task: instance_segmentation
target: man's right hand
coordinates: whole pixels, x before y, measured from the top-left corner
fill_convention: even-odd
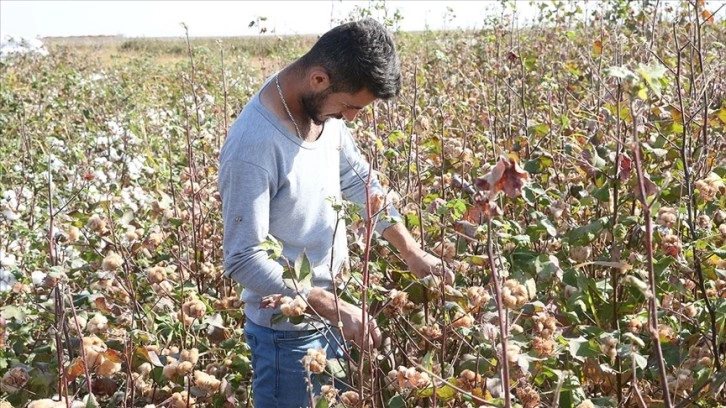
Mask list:
[[[317,288],[313,288],[308,297],[308,303],[313,312],[330,321],[333,326],[340,328],[343,336],[346,341],[351,341],[358,347],[364,350],[369,350],[380,346],[382,339],[382,335],[374,319],[367,315],[365,319],[361,308],[336,298],[334,294],[323,289]],[[368,326],[368,331],[364,330],[365,324]]]

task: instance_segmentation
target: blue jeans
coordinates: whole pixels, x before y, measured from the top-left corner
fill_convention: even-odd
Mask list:
[[[312,406],[310,393],[307,387],[307,374],[301,361],[307,354],[308,349],[325,349],[328,359],[343,358],[344,354],[340,347],[341,339],[336,330],[279,331],[264,327],[247,320],[245,324],[244,333],[252,354],[253,380],[253,398],[255,408],[306,408]],[[319,395],[321,386],[321,374],[311,374],[314,395]]]

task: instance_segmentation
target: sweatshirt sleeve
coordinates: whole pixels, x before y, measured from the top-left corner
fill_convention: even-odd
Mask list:
[[[269,231],[269,218],[270,198],[274,187],[268,172],[257,165],[233,158],[221,162],[219,174],[219,190],[222,198],[224,233],[223,243],[224,253],[224,274],[260,296],[265,296],[273,294],[294,295],[294,291],[285,285],[282,278],[283,266],[271,258],[261,245],[267,238]]]
[[[366,184],[369,172],[369,164],[362,155],[356,145],[350,132],[343,122],[341,126],[341,146],[340,167],[341,191],[343,198],[356,204],[361,208],[360,213],[361,217],[365,218],[366,213],[365,209],[366,205]],[[387,228],[392,225],[401,221],[401,216],[393,205],[389,204],[386,210],[382,211],[387,216],[379,216],[376,223],[375,231],[380,234]],[[370,186],[370,193],[386,196],[385,192],[375,174],[371,177]]]

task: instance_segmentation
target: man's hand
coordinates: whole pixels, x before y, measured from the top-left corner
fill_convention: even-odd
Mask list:
[[[383,232],[383,237],[393,245],[399,252],[412,273],[420,278],[432,275],[442,277],[445,283],[451,285],[454,280],[454,275],[452,270],[445,265],[442,259],[427,252],[421,249],[404,225],[399,223],[386,228]]]
[[[422,250],[408,252],[404,258],[404,260],[412,273],[419,278],[423,278],[432,275],[443,277],[445,283],[449,285],[453,283],[455,277],[453,272],[449,267],[445,265],[441,258],[440,258]]]
[[[368,328],[367,333],[365,333],[362,309],[356,306],[336,298],[334,294],[325,290],[318,288],[313,288],[308,297],[308,303],[313,312],[330,321],[334,327],[339,327],[345,340],[353,342],[358,347],[363,350],[368,350],[379,347],[382,340],[382,335],[374,319],[370,316],[366,317]]]

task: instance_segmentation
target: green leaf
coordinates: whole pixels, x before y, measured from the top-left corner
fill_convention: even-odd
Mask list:
[[[312,268],[309,259],[306,254],[306,250],[303,250],[298,257],[295,262],[294,269],[295,267],[295,277],[297,281],[302,287],[306,287],[310,286],[310,282],[312,278]]]
[[[552,168],[554,161],[552,157],[548,155],[542,155],[534,159],[526,161],[523,165],[523,169],[532,174],[536,174],[544,172],[548,169]]]
[[[608,222],[608,217],[602,217],[587,225],[570,230],[567,234],[567,239],[571,246],[583,246],[593,241],[601,234]]]
[[[566,342],[571,356],[575,359],[579,361],[584,361],[584,357],[596,357],[602,354],[598,347],[590,342],[584,337],[581,336],[577,338],[561,338]]]
[[[548,281],[554,279],[561,281],[563,277],[563,271],[559,264],[559,260],[553,255],[547,255],[543,254],[536,258],[534,264],[536,273],[539,278]]]
[[[24,323],[26,318],[27,314],[22,308],[12,305],[7,305],[2,308],[0,315],[3,319],[8,320],[15,319],[19,323]]]
[[[406,140],[406,136],[403,132],[399,130],[394,130],[396,131],[391,132],[388,138],[390,143],[395,144],[396,144],[401,140]]]
[[[549,219],[544,218],[540,220],[539,224],[543,226],[547,232],[551,237],[556,237],[557,235],[557,230],[556,228]]]
[[[260,248],[268,252],[272,252],[269,257],[274,260],[279,258],[282,253],[282,245],[277,239],[270,235],[268,235],[267,239],[260,244]]]
[[[611,76],[618,78],[629,80],[633,80],[637,78],[637,75],[626,67],[617,66],[613,66],[605,69],[605,74]]]
[[[647,365],[647,358],[637,353],[632,353],[632,358],[634,359],[635,363],[638,368],[645,369]]]
[[[85,406],[85,408],[99,408],[100,406],[97,401],[94,394],[89,392]]]
[[[389,400],[386,406],[390,408],[405,408],[406,406],[404,398],[400,395],[396,395],[390,399]]]
[[[541,137],[545,136],[549,133],[550,129],[549,125],[545,123],[541,123],[530,127],[530,131],[537,137]]]

